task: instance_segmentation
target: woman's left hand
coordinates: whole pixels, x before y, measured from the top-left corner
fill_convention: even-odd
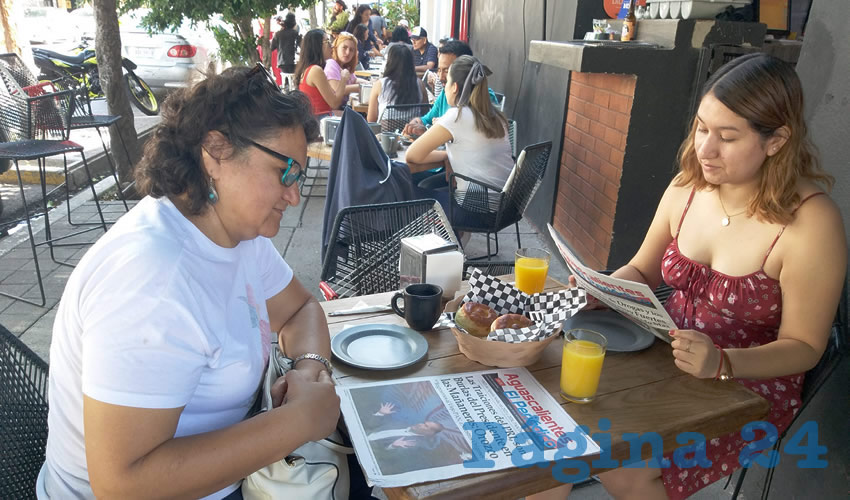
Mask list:
[[[698,378],[714,378],[721,359],[721,352],[715,347],[711,338],[700,332],[693,330],[671,330],[670,334],[674,339],[672,343],[674,362],[679,369]]]

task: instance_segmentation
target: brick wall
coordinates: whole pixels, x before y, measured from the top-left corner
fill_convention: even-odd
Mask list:
[[[617,200],[619,191],[636,80],[636,75],[571,72],[567,117],[553,222],[553,226],[562,234],[586,265],[598,269],[606,269],[612,239]]]

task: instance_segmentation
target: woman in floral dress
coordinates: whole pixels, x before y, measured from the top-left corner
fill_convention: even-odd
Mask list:
[[[677,367],[695,377],[721,379],[716,383],[740,383],[765,398],[772,405],[766,419],[781,433],[789,424],[800,405],[803,374],[817,364],[826,347],[845,276],[847,250],[841,214],[824,190],[834,181],[820,166],[804,122],[802,88],[793,67],[771,56],[756,54],[737,58],[717,71],[708,81],[690,131],[679,152],[680,171],[666,191],[640,250],[630,262],[612,275],[657,286],[662,280],[675,290],[665,306],[679,329],[672,331],[672,356]],[[737,459],[747,442],[737,432],[707,441],[704,451],[711,467],[616,469],[599,475],[605,488],[616,498],[685,498],[741,467]],[[565,498],[570,484],[542,493],[540,497]]]

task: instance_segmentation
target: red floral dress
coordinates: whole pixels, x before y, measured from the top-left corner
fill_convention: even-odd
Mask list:
[[[689,198],[673,240],[665,251],[661,268],[664,281],[675,290],[664,306],[680,329],[694,329],[707,335],[722,348],[746,348],[766,344],[777,339],[781,317],[782,297],[779,281],[768,276],[763,268],[770,252],[784,231],[784,226],[768,249],[760,269],[744,276],[731,276],[712,270],[709,266],[693,261],[681,253],[678,246],[678,234],[694,196],[694,189]],[[748,442],[743,441],[740,431],[707,441],[705,455],[713,463],[710,468],[697,467],[681,469],[674,464],[662,471],[662,477],[668,496],[672,499],[687,498],[702,488],[732,473],[739,467],[738,456]],[[735,380],[764,398],[772,405],[766,420],[777,427],[779,434],[787,427],[800,406],[803,373],[764,380]],[[760,440],[765,434],[757,430],[756,435]]]

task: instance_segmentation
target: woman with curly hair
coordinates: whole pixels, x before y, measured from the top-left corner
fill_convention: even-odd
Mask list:
[[[137,188],[146,196],[91,247],[71,274],[58,308],[51,348],[47,455],[41,475],[49,498],[240,498],[240,479],[283,458],[308,441],[324,438],[334,431],[339,415],[339,403],[329,373],[329,330],[318,302],[297,279],[270,239],[278,233],[284,210],[299,203],[299,182],[303,177],[307,142],[318,136],[318,126],[303,93],[283,94],[261,65],[253,69],[232,68],[169,96],[136,172]],[[272,389],[275,409],[246,419],[260,386],[275,337],[297,363]]]

